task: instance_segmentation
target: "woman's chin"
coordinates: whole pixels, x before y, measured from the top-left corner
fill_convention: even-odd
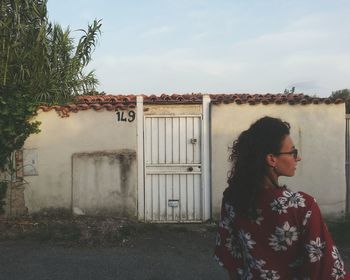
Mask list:
[[[288,177],[293,177],[295,174],[295,170],[292,171],[288,173],[283,175],[283,176]]]

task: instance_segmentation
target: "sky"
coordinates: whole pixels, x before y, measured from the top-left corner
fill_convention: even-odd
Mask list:
[[[102,19],[102,32],[88,70],[94,69],[100,83],[97,90],[110,94],[132,94],[215,93],[280,93],[295,86],[295,92],[324,97],[329,96],[333,91],[350,87],[350,0],[74,0],[48,0],[49,20],[70,28],[74,37],[78,38],[82,35],[77,29],[85,29],[95,19]]]

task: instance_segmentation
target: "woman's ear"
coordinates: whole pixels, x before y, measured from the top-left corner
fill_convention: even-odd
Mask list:
[[[273,167],[277,166],[276,165],[276,156],[272,154],[267,154],[265,159],[268,166]]]

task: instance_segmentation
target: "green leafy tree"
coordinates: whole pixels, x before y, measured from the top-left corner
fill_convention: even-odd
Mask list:
[[[96,45],[97,39],[100,34],[101,22],[96,20],[85,30],[79,30],[83,33],[76,45],[72,38],[70,29],[63,30],[60,25],[50,23],[47,16],[47,0],[0,0],[0,171],[9,173],[12,180],[0,182],[0,215],[3,211],[4,199],[8,187],[12,188],[14,171],[12,158],[14,151],[20,149],[31,134],[39,132],[39,122],[34,120],[39,105],[44,103],[49,105],[66,103],[72,100],[77,94],[87,94],[94,91],[98,82],[93,71],[85,74],[84,70],[91,60],[91,55]]]
[[[101,22],[96,20],[85,30],[79,30],[84,33],[76,44],[72,38],[69,28],[63,30],[60,25],[50,23],[47,14],[47,0],[0,0],[0,169],[10,165],[11,154],[16,150],[21,148],[29,135],[39,132],[39,122],[33,120],[38,106],[44,103],[49,105],[66,103],[79,94],[87,94],[95,89],[98,82],[93,71],[86,73],[84,70],[91,60],[91,55],[96,46],[97,40],[100,34]]]
[[[333,99],[337,99],[340,98],[345,99],[346,105],[346,113],[350,113],[350,89],[340,89],[342,90],[337,90],[332,92],[332,93],[329,97]]]

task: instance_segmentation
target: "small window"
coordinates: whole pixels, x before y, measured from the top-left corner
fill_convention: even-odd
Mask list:
[[[38,156],[37,149],[23,149],[23,176],[38,176]]]

